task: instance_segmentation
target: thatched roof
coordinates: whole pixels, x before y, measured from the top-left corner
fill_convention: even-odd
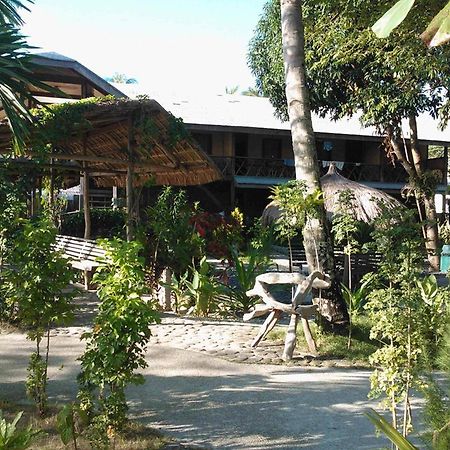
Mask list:
[[[349,190],[354,194],[355,199],[353,203],[352,212],[357,220],[366,222],[370,222],[380,214],[380,210],[379,201],[382,201],[387,207],[394,208],[405,208],[400,202],[386,193],[350,180],[342,176],[338,171],[333,163],[329,167],[327,174],[321,177],[321,183],[324,199],[324,205],[329,221],[339,208],[339,194],[344,191]],[[280,217],[280,210],[274,200],[265,207],[262,217],[263,223],[267,224],[272,222]]]
[[[81,169],[83,165],[87,166],[89,174],[99,187],[125,186],[127,170],[131,158],[134,175],[133,185],[141,185],[152,178],[157,185],[177,185],[182,186],[204,184],[221,179],[221,173],[212,161],[189,135],[180,130],[180,123],[154,100],[146,99],[137,100],[119,99],[107,99],[87,104],[83,112],[83,120],[80,126],[76,127],[61,141],[51,143],[54,149],[51,156],[59,166],[73,160]],[[5,122],[0,127],[0,153],[7,153],[11,151],[11,134]],[[151,133],[143,131],[142,123],[151,128]],[[32,158],[36,156],[31,148],[25,153]]]

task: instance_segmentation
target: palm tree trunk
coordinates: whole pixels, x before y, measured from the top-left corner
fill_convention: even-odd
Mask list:
[[[301,0],[280,0],[283,53],[285,72],[287,107],[290,121],[296,176],[296,180],[302,180],[307,184],[308,193],[320,188],[320,176],[315,144],[315,138],[312,123],[308,88],[306,82],[304,48],[304,33]],[[310,219],[303,233],[305,251],[310,271],[318,269],[329,273],[332,279],[335,271],[332,240],[327,224],[325,211],[322,205],[317,219]],[[332,288],[324,292],[321,313],[331,324],[346,324],[348,320],[348,312],[340,290],[339,284],[334,280]]]

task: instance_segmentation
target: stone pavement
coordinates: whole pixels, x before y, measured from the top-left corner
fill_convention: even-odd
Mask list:
[[[252,348],[250,344],[258,332],[263,319],[252,323],[243,322],[242,319],[230,320],[218,320],[181,316],[171,313],[161,313],[161,324],[151,324],[152,335],[151,344],[169,346],[175,348],[204,353],[234,362],[256,364],[268,364],[331,368],[368,368],[364,364],[336,359],[330,359],[294,352],[294,359],[288,363],[284,362],[281,358],[284,341],[267,339],[261,342],[257,348]],[[78,309],[76,321],[73,326],[65,328],[58,328],[54,330],[54,335],[64,335],[79,336],[84,332],[88,330],[96,311],[98,300],[94,292],[86,292],[77,299]],[[283,323],[276,327],[287,327]]]

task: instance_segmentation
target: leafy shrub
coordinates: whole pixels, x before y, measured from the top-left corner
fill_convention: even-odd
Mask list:
[[[124,211],[119,209],[93,208],[91,211],[91,221],[92,235],[96,238],[105,238],[124,237],[125,231],[126,215]],[[66,214],[62,216],[60,233],[66,235],[78,237],[84,237],[84,211],[77,211],[77,212]]]
[[[193,265],[185,274],[179,277],[174,276],[170,285],[177,297],[177,301],[180,305],[190,309],[195,315],[206,316],[219,309],[219,303],[216,296],[223,291],[222,287],[214,277],[211,271],[211,268],[204,256],[197,265]]]
[[[148,224],[151,235],[150,241],[150,245],[152,249],[152,261],[163,267],[169,267],[176,276],[183,275],[192,263],[193,259],[200,258],[203,253],[203,249],[204,241],[196,231],[191,219],[195,213],[187,201],[184,189],[175,191],[172,187],[165,187],[159,196],[155,204],[147,210]]]
[[[142,384],[144,380],[143,376],[134,372],[138,369],[146,367],[145,351],[151,335],[150,324],[159,320],[151,305],[141,298],[146,291],[144,276],[144,260],[140,255],[143,246],[136,242],[125,242],[117,239],[110,242],[101,241],[101,245],[106,251],[105,260],[95,273],[93,281],[98,284],[98,296],[101,301],[98,315],[95,319],[92,332],[83,334],[82,338],[86,340],[86,349],[81,358],[81,372],[79,376],[80,391],[78,396],[81,408],[88,413],[90,422],[91,440],[104,445],[125,425],[127,408],[125,389],[128,384]]]
[[[206,252],[210,255],[216,258],[231,261],[232,257],[231,252],[239,249],[243,242],[243,217],[238,208],[235,208],[228,219],[220,214],[211,213],[203,211],[196,214],[192,217],[191,221],[199,235],[206,240]]]
[[[37,436],[41,435],[43,433],[38,430],[33,430],[32,426],[28,426],[26,429],[18,430],[17,425],[22,416],[23,412],[19,412],[11,423],[8,423],[2,415],[2,411],[0,409],[0,450],[24,450],[30,447]]]
[[[36,342],[36,352],[31,355],[28,371],[27,386],[28,395],[35,401],[41,415],[45,414],[47,405],[47,370],[50,347],[50,328],[56,324],[68,323],[72,318],[72,307],[70,301],[74,293],[65,291],[72,278],[72,273],[68,266],[67,260],[58,252],[54,250],[56,235],[56,230],[50,220],[44,217],[33,219],[21,219],[10,243],[11,248],[9,256],[10,268],[4,271],[4,294],[9,308],[16,314],[19,321],[29,329],[28,338]]]

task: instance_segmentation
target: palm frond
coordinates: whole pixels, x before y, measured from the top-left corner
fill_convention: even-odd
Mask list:
[[[26,0],[24,2],[20,0],[0,0],[0,25],[4,26],[8,24],[17,26],[21,26],[24,23],[18,12],[19,9],[23,9],[27,11],[30,11],[26,5],[25,7],[25,2],[33,4],[33,0]]]

